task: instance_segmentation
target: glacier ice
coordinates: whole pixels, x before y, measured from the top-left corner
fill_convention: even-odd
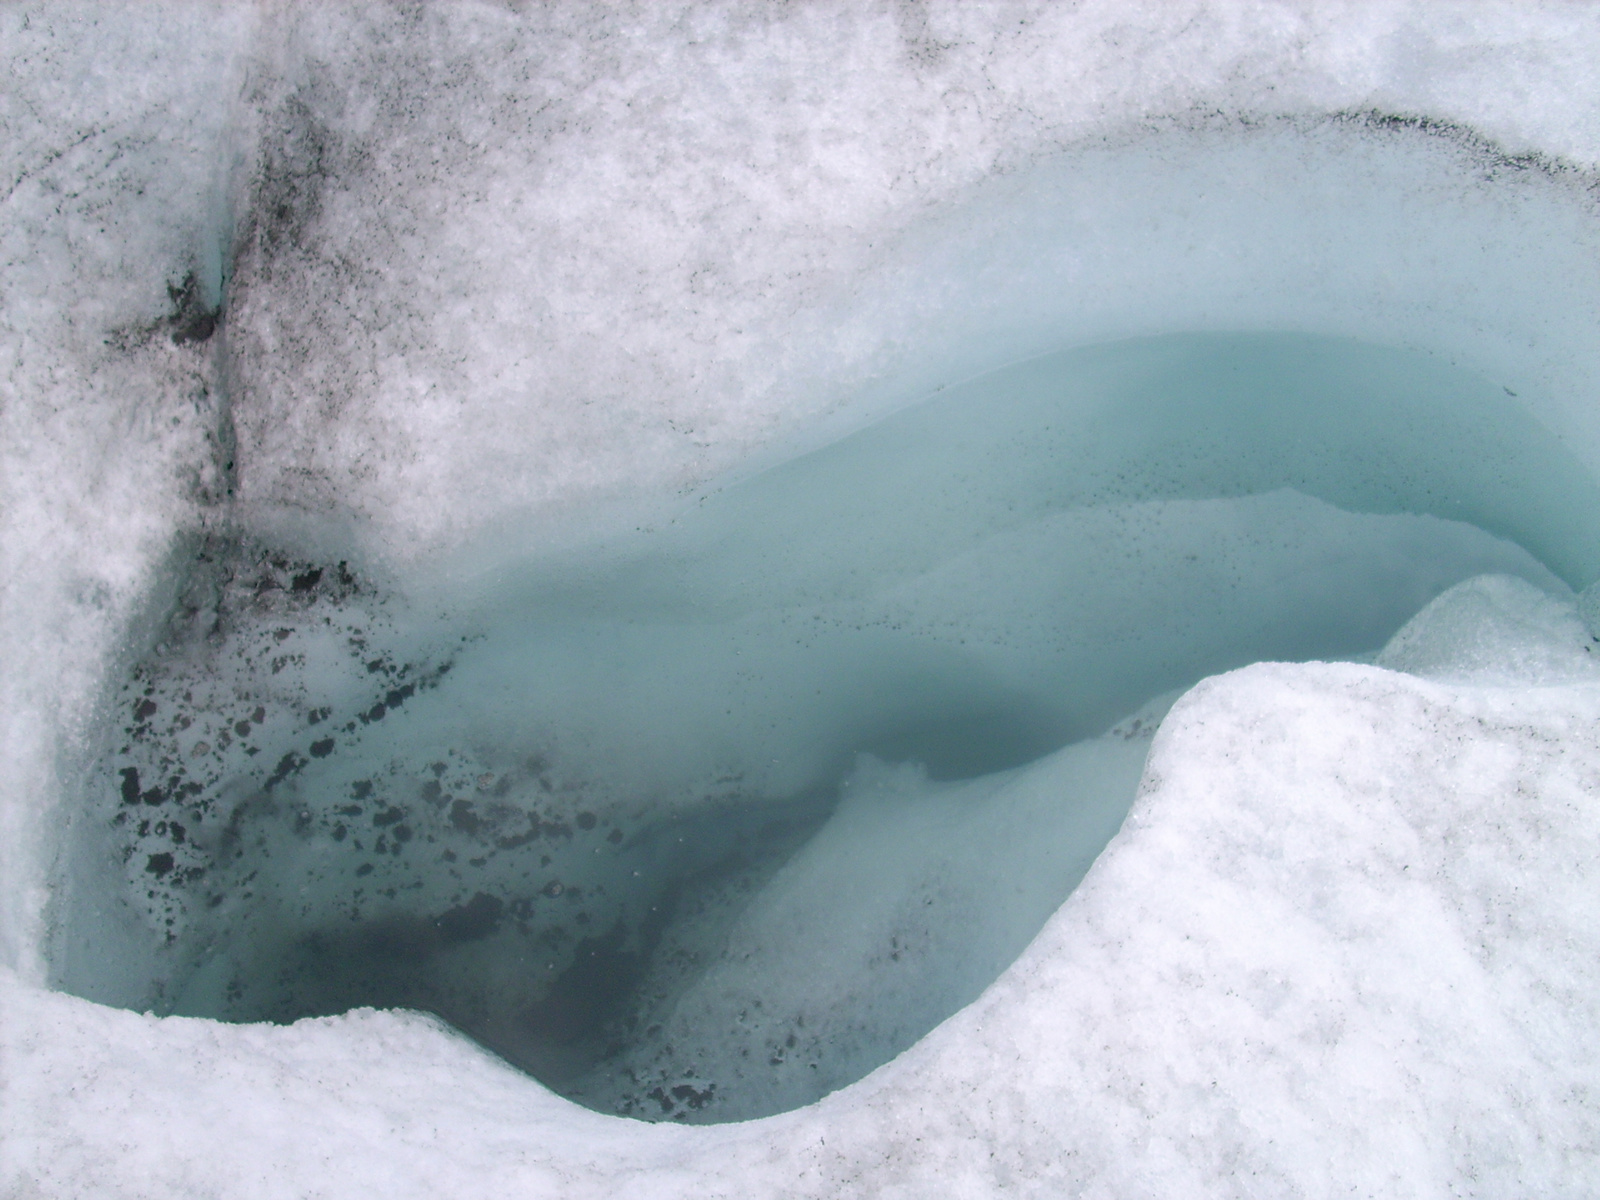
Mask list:
[[[1516,540],[1575,573],[1589,571],[1600,493],[1563,448],[1491,383],[1422,356],[1303,335],[1189,336],[1129,341],[1049,356],[974,379],[785,464],[695,497],[662,529],[503,564],[475,594],[435,593],[451,617],[408,617],[342,563],[318,568],[215,542],[194,549],[175,615],[121,689],[72,860],[64,870],[56,982],[74,993],[156,1012],[281,1022],[368,1005],[435,1011],[565,1094],[628,1116],[742,1120],[810,1102],[883,1064],[980,993],[1035,935],[1119,826],[1160,718],[1148,702],[1248,661],[1370,655],[1412,613],[1457,582],[1492,571],[1537,595],[1570,590]]]
[[[1594,160],[1589,16],[1575,9],[1177,6],[861,12],[12,6],[8,94],[2,680],[9,767],[0,807],[4,1188],[23,1194],[1379,1193],[1593,1190],[1593,702],[1580,617],[1594,609]],[[601,849],[645,777],[658,844],[694,823],[733,750],[780,828],[719,936],[752,956],[684,988],[679,1023],[804,971],[783,994],[847,983],[789,930],[781,896],[868,919],[842,946],[906,929],[889,894],[916,895],[949,845],[1048,855],[1028,806],[1093,775],[1083,758],[1145,744],[1107,739],[1144,701],[1261,657],[1376,657],[1376,664],[1244,667],[1192,688],[1160,725],[1128,819],[1067,902],[995,895],[971,862],[935,872],[951,881],[949,930],[979,930],[990,964],[952,960],[880,1024],[840,1083],[915,1039],[893,1062],[815,1104],[767,1120],[695,1131],[612,1121],[556,1098],[415,1014],[356,1012],[288,1026],[228,1025],[87,1002],[43,985],[169,1012],[176,994],[227,998],[231,929],[297,922],[353,889],[324,882],[368,864],[401,896],[419,811],[363,831],[411,830],[400,855],[351,859],[319,841],[337,813],[219,796],[272,778],[285,797],[369,783],[380,770],[452,795],[428,833],[464,838],[520,789],[584,781]],[[118,757],[140,700],[155,702],[139,754],[176,719],[209,722],[200,784],[291,867],[211,908],[173,900],[197,849],[158,833],[172,777]],[[1033,415],[1008,430],[981,390],[999,368],[1025,399],[1030,370],[1094,380],[1113,405],[1074,409],[1108,453],[1051,441]],[[395,907],[391,930],[480,948],[513,894],[454,892]],[[1142,355],[1187,397],[1156,418],[1105,383]],[[1205,381],[1236,368],[1280,398],[1214,429]],[[876,904],[817,903],[866,846],[885,884]],[[560,681],[539,717],[556,746],[532,746],[508,699],[531,678]],[[870,461],[947,404],[895,471]],[[827,706],[785,701],[803,656]],[[136,765],[140,821],[111,828]]]

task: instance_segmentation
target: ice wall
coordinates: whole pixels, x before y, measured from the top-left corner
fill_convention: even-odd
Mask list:
[[[283,1032],[154,1022],[38,992],[44,889],[85,716],[177,533],[229,518],[309,550],[358,546],[364,570],[406,579],[437,547],[466,541],[452,571],[486,570],[507,526],[538,548],[666,504],[669,492],[754,462],[764,447],[818,443],[929,390],[1037,351],[1180,329],[1296,329],[1411,347],[1466,362],[1508,390],[1585,465],[1595,465],[1592,225],[1584,188],[1596,155],[1593,16],[1577,8],[1275,7],[808,9],[783,17],[728,8],[633,13],[149,8],[117,14],[67,5],[6,8],[6,380],[4,945],[22,983],[7,982],[6,1182],[46,1193],[303,1192],[356,1179],[381,1154],[399,1195],[537,1188],[603,1192],[630,1171],[661,1194],[927,1186],[1226,1190],[1249,1167],[1313,1192],[1356,1177],[1393,1192],[1479,1181],[1582,1179],[1591,1020],[1568,913],[1583,912],[1584,757],[1541,758],[1539,738],[1581,748],[1578,693],[1465,698],[1383,677],[1314,672],[1214,685],[1148,781],[1144,824],[991,997],[864,1088],[783,1123],[702,1139],[616,1130],[557,1106],[414,1021],[373,1017]],[[1499,772],[1467,773],[1439,802],[1489,814],[1481,824],[1371,801],[1461,850],[1412,892],[1379,853],[1361,937],[1390,948],[1381,897],[1439,917],[1417,941],[1461,950],[1444,971],[1328,950],[1314,930],[1280,960],[1227,932],[1272,893],[1294,912],[1319,910],[1297,878],[1342,879],[1401,826],[1337,824],[1398,778],[1435,777],[1438,747],[1467,727]],[[1490,861],[1496,784],[1551,799],[1521,861],[1560,863],[1547,874],[1461,876],[1458,864]],[[1337,756],[1306,758],[1342,712],[1351,746],[1384,729],[1388,767],[1339,781]],[[1321,844],[1288,861],[1238,813],[1244,797]],[[1390,1099],[1424,1129],[1454,1132],[1448,1154],[1371,1127],[1370,1108]],[[1368,962],[1387,963],[1404,1020],[1378,1017],[1358,984]],[[1159,864],[1170,921],[1116,902]],[[1285,981],[1312,960],[1333,972],[1302,1009],[1283,1007]],[[1240,861],[1262,885],[1230,909],[1204,901]],[[238,1134],[198,1148],[174,1137],[200,1111]],[[1327,114],[1371,111],[1462,124],[1467,134]],[[1213,799],[1186,825],[1160,799],[1198,790]],[[1251,999],[1200,1010],[1176,998],[1195,988]],[[408,1051],[396,1078],[370,1064],[384,1041]],[[232,306],[217,336],[200,336],[226,282]],[[1331,1072],[1302,1067],[1311,1035],[1327,1047]],[[305,1130],[305,1104],[350,1113]],[[1240,757],[1263,764],[1247,783],[1226,783]],[[1584,586],[1587,558],[1550,566]],[[1271,715],[1310,696],[1299,727]]]

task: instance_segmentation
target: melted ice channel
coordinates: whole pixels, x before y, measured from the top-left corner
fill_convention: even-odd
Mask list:
[[[564,1094],[606,1112],[697,1121],[742,1119],[800,1106],[861,1077],[976,997],[1020,953],[1120,827],[1152,738],[1174,696],[1201,677],[1257,660],[1368,657],[1446,588],[1486,572],[1570,608],[1571,590],[1535,556],[1579,576],[1596,560],[1600,488],[1498,385],[1429,356],[1336,339],[1275,334],[1153,337],[1048,355],[958,385],[814,452],[700,495],[662,525],[532,558],[479,544],[404,599],[340,563],[297,561],[240,537],[189,542],[171,565],[173,612],[116,697],[69,872],[71,913],[57,953],[62,985],[92,999],[167,1013],[277,1022],[369,1005],[430,1009]],[[1425,660],[1425,638],[1387,653]]]

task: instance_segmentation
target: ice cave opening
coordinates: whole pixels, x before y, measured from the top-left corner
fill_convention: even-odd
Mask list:
[[[538,557],[511,556],[403,604],[342,562],[299,561],[245,538],[190,539],[170,564],[169,610],[124,676],[89,780],[57,963],[61,986],[95,1000],[167,1014],[285,1022],[369,1005],[430,1010],[566,1096],[604,1112],[700,1122],[744,1119],[802,1106],[880,1066],[977,996],[1028,944],[1120,826],[1167,704],[1200,678],[1259,660],[1371,660],[1410,617],[1452,586],[1481,575],[1512,576],[1567,602],[1600,564],[1600,485],[1503,383],[1426,353],[1301,333],[1200,333],[1128,339],[1036,357],[956,384],[822,447],[696,496],[658,524]]]

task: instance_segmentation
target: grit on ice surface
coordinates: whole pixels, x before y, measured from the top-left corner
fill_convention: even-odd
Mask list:
[[[1186,329],[1287,328],[1410,344],[1497,370],[1591,469],[1599,462],[1592,215],[1543,196],[1540,171],[1416,135],[1417,176],[1385,157],[1381,124],[1356,133],[1331,190],[1298,152],[1328,112],[1393,112],[1466,126],[1512,153],[1539,152],[1591,171],[1600,155],[1596,14],[1568,6],[926,6],[591,10],[104,8],[18,4],[0,9],[6,178],[0,647],[4,712],[0,1189],[22,1196],[399,1195],[1586,1194],[1596,1179],[1596,697],[1570,610],[1549,611],[1504,580],[1458,594],[1396,640],[1386,661],[1438,681],[1356,666],[1251,667],[1194,688],[1162,726],[1131,820],[1044,932],[985,995],[891,1064],[813,1107],[748,1125],[692,1130],[611,1121],[568,1105],[422,1017],[363,1013],[280,1028],[150,1019],[43,990],[48,881],[75,784],[74,751],[174,535],[205,527],[219,512],[314,550],[347,545],[390,579],[516,518],[536,548],[573,540],[614,513],[665,513],[672,493],[856,424],[917,394],[1055,346]],[[1075,224],[1041,255],[1033,167],[1062,154]],[[228,285],[228,379],[200,328]],[[1589,583],[1600,563],[1569,546],[1568,583]],[[1392,193],[1415,211],[1361,210]],[[1117,147],[1163,135],[1145,158]]]

